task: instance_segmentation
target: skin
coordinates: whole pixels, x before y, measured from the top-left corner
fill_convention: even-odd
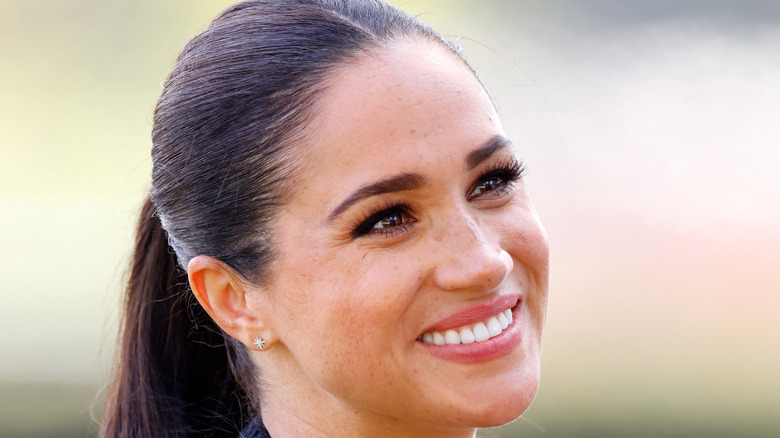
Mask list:
[[[307,128],[300,176],[296,178],[292,198],[282,209],[274,226],[276,257],[272,278],[261,286],[245,284],[219,261],[200,255],[191,262],[188,270],[193,290],[204,307],[227,332],[250,347],[263,381],[262,416],[273,437],[312,436],[474,436],[476,427],[501,425],[520,416],[534,399],[539,377],[539,352],[548,292],[548,240],[525,190],[523,179],[474,196],[474,186],[484,183],[482,175],[517,158],[512,147],[501,147],[470,170],[466,162],[469,154],[504,133],[492,104],[481,85],[459,59],[437,44],[423,41],[405,41],[377,49],[334,72],[319,100],[319,110]],[[432,355],[417,339],[429,326],[448,316],[501,295],[520,294],[522,302],[521,343],[505,356],[476,363],[460,363]],[[368,196],[333,215],[334,210],[361,187],[404,173],[418,173],[426,182],[415,189]],[[376,212],[401,201],[410,208],[382,223],[390,226],[355,238],[354,227]],[[267,341],[263,351],[257,351],[252,343],[256,335]]]

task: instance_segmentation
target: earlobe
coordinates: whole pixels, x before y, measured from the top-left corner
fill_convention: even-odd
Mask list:
[[[259,350],[265,350],[267,341],[262,338],[263,337],[256,336],[254,339],[253,345]]]
[[[198,255],[190,261],[187,268],[188,277],[191,288],[197,300],[210,316],[226,333],[235,338],[251,349],[267,351],[275,341],[276,337],[265,316],[250,307],[246,298],[247,282],[231,268],[219,260],[205,255]]]

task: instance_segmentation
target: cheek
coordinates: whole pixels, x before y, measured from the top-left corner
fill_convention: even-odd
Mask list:
[[[521,276],[521,281],[527,294],[528,306],[537,325],[541,328],[545,315],[547,302],[549,270],[549,245],[547,235],[532,207],[525,207],[515,211],[509,216],[510,220],[504,223],[501,231],[503,248],[512,256],[516,264],[515,268]]]
[[[508,252],[518,262],[528,270],[530,275],[547,279],[549,256],[549,247],[547,235],[534,209],[526,201],[514,206],[497,221],[493,222],[493,228],[496,232],[502,248]]]
[[[361,262],[346,265],[334,284],[332,298],[323,305],[329,307],[324,324],[328,327],[335,327],[343,343],[335,348],[364,352],[362,362],[381,359],[374,356],[387,351],[392,342],[402,337],[403,321],[406,310],[415,298],[415,274],[411,270],[413,265],[394,262],[397,257],[383,257],[379,254],[371,254],[365,258],[361,257]]]
[[[418,278],[408,271],[411,265],[394,263],[374,254],[364,256],[353,251],[344,250],[338,257],[313,257],[287,267],[292,270],[302,270],[316,266],[321,268],[308,275],[297,275],[295,284],[290,284],[289,289],[298,291],[295,298],[287,298],[284,306],[294,317],[287,321],[286,343],[301,365],[309,371],[319,375],[320,384],[332,391],[343,392],[350,388],[339,388],[340,382],[349,382],[353,387],[355,382],[345,378],[344,373],[352,376],[361,370],[379,369],[387,358],[388,346],[397,337],[401,318],[413,295],[407,292],[413,289],[408,278]]]

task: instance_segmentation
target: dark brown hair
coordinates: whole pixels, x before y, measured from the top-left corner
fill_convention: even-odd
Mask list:
[[[120,343],[100,436],[125,437],[235,436],[257,412],[259,401],[257,374],[243,345],[222,332],[193,298],[184,269],[193,256],[205,254],[223,261],[250,282],[262,283],[269,273],[273,250],[272,226],[279,205],[286,201],[290,176],[296,169],[295,148],[329,72],[357,57],[360,53],[400,39],[423,38],[439,42],[459,55],[459,49],[421,22],[378,0],[259,0],[240,3],[227,9],[203,32],[186,44],[166,82],[154,114],[152,191],[142,210],[126,295]]]

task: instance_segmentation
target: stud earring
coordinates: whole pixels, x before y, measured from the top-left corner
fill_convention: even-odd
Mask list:
[[[253,344],[257,347],[258,350],[263,350],[265,346],[265,342],[262,338],[258,337],[255,337],[254,340]]]

